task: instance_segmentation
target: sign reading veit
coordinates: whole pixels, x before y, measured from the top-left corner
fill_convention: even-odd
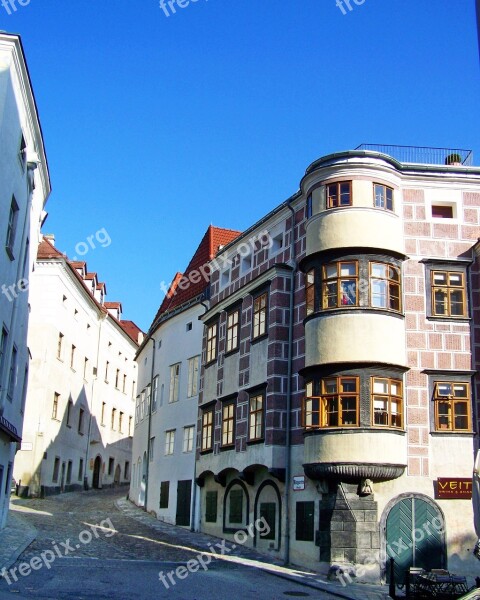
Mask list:
[[[472,478],[437,478],[436,495],[434,496],[438,499],[472,499]]]

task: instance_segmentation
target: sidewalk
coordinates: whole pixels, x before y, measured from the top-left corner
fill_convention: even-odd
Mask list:
[[[388,600],[388,586],[354,583],[343,586],[339,581],[328,581],[316,573],[283,566],[283,562],[277,559],[267,557],[248,547],[228,543],[229,553],[217,558],[230,562],[234,562],[261,569],[271,574],[307,587],[349,600]],[[127,500],[122,498],[115,502],[118,509],[128,516],[138,521],[165,536],[174,538],[177,544],[204,552],[211,552],[218,538],[201,533],[196,533],[184,528],[164,523]]]
[[[0,530],[0,572],[4,569],[9,569],[17,560],[20,555],[35,539],[37,535],[37,530],[30,525],[16,512],[10,507],[7,519],[7,526],[2,530]]]

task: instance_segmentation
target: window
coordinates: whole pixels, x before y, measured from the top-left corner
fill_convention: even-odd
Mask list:
[[[119,412],[119,432],[122,433],[123,433],[123,422],[124,414],[123,412]]]
[[[88,366],[88,358],[85,357],[84,362],[83,378],[85,379],[87,378]]]
[[[61,333],[59,333],[57,347],[57,357],[58,359],[62,359],[62,355],[63,343],[64,335]]]
[[[6,358],[6,353],[8,338],[8,331],[3,326],[2,330],[2,334],[0,344],[0,382],[1,382],[3,374],[5,368]]]
[[[83,460],[81,457],[79,460],[78,477],[78,481],[82,481],[83,477]]]
[[[243,524],[243,498],[244,494],[242,489],[232,489],[229,494],[229,522],[233,524]]]
[[[326,185],[327,203],[327,208],[332,208],[346,206],[350,206],[352,203],[351,182],[337,182]]]
[[[151,437],[150,439],[149,452],[149,461],[152,462],[153,462],[154,458],[154,453],[155,437]]]
[[[146,401],[146,409],[145,416],[147,416],[150,414],[151,394],[151,384],[148,384],[146,388],[145,403]]]
[[[350,261],[348,262],[337,262],[328,264],[323,267],[323,288],[322,292],[323,304],[323,308],[341,308],[347,306],[356,306],[358,301],[357,297],[358,261]]]
[[[435,421],[435,431],[471,431],[470,391],[468,383],[458,382],[435,382],[434,387]]]
[[[217,520],[218,491],[206,491],[206,500],[205,505],[206,503],[205,520],[207,522],[216,522]]]
[[[58,412],[59,406],[60,394],[55,392],[54,395],[53,401],[52,416],[53,419],[58,419]]]
[[[400,271],[397,267],[383,263],[378,263],[372,262],[370,265],[370,287],[371,297],[370,299],[372,307],[385,308],[397,311],[401,311],[401,298]]]
[[[307,197],[306,206],[306,217],[307,219],[311,217],[313,213],[312,194],[311,194]]]
[[[284,245],[284,236],[283,232],[272,236],[271,241],[271,255],[273,255],[279,252],[283,249]]]
[[[349,427],[358,425],[359,389],[358,377],[332,377],[319,380],[320,395],[314,396],[314,385],[312,381],[306,383],[306,397],[304,403],[304,428],[311,429],[329,427]]]
[[[372,387],[373,423],[376,426],[396,427],[401,429],[402,425],[402,382],[398,380],[386,378],[372,377],[371,383]]]
[[[146,414],[145,409],[145,390],[142,390],[140,397],[140,420],[144,420],[143,419]]]
[[[112,408],[111,415],[111,429],[114,430],[115,430],[116,411],[116,408]]]
[[[127,376],[125,373],[123,376],[122,392],[125,393],[126,393],[126,386]]]
[[[187,397],[190,398],[198,394],[198,382],[199,362],[200,356],[196,356],[189,359],[188,364],[188,380]]]
[[[12,401],[16,386],[17,380],[17,359],[18,355],[17,348],[13,345],[11,359],[7,390],[7,396],[8,400]]]
[[[220,276],[220,288],[224,288],[229,285],[231,272],[229,268],[228,268],[222,272]]]
[[[376,208],[380,208],[388,210],[393,211],[393,189],[384,185],[380,184],[374,184],[374,205]]]
[[[202,451],[211,450],[213,447],[213,416],[214,412],[213,409],[204,412],[202,416]]]
[[[184,427],[183,446],[183,452],[185,453],[192,452],[193,450],[194,430],[194,426],[186,426],[188,427]]]
[[[108,379],[109,365],[109,361],[106,361],[105,372],[105,382],[108,383]]]
[[[101,425],[104,426],[105,424],[105,415],[106,403],[104,402],[102,402],[101,417]]]
[[[176,430],[171,430],[166,432],[165,451],[165,455],[173,455],[174,453],[175,431]]]
[[[72,345],[71,349],[70,366],[73,370],[74,368],[75,352],[76,348],[75,345]]]
[[[235,408],[235,403],[231,402],[223,405],[222,410],[222,446],[229,446],[233,445],[234,441]]]
[[[84,409],[80,408],[79,414],[78,429],[78,433],[82,435],[83,435],[84,431]]]
[[[169,403],[177,402],[179,398],[179,386],[180,364],[182,363],[177,363],[177,364],[170,366],[170,384]]]
[[[60,458],[58,457],[56,457],[54,461],[54,465],[52,478],[52,482],[58,482],[58,479],[60,467]]]
[[[446,317],[466,317],[466,300],[465,277],[464,272],[450,271],[432,271],[431,277],[432,299],[432,315]]]
[[[315,273],[313,269],[308,271],[306,275],[305,288],[306,312],[307,316],[311,314],[315,311]]]
[[[169,481],[165,481],[160,483],[160,497],[159,508],[163,509],[167,509],[169,504]]]
[[[314,501],[307,501],[305,502],[296,502],[296,541],[314,541]]]
[[[127,461],[125,462],[124,471],[124,479],[127,480],[129,479],[130,473],[130,465],[129,461]]]
[[[115,388],[118,389],[119,389],[120,369],[116,369],[115,384]]]
[[[66,479],[66,483],[69,484],[71,483],[72,469],[73,464],[71,460],[69,460],[67,464],[67,470]]]
[[[187,333],[188,331],[192,331],[193,326],[192,322],[188,322],[186,325],[186,329]]]
[[[241,263],[241,274],[243,275],[248,272],[249,272],[252,266],[252,258],[251,254],[249,254],[245,256],[242,256]]]
[[[136,399],[135,414],[135,423],[138,424],[140,420],[140,395],[138,395]]]
[[[449,205],[432,205],[432,218],[440,218],[453,219],[454,215],[453,206]]]
[[[275,540],[276,534],[276,506],[275,502],[268,502],[264,503],[260,503],[260,509],[259,513],[260,517],[268,526],[267,530],[260,534],[260,537],[265,540]]]
[[[207,327],[207,337],[206,360],[207,364],[215,360],[217,356],[217,323],[213,323]]]
[[[66,425],[69,427],[71,427],[71,416],[73,405],[73,401],[71,400],[69,400],[67,406]]]
[[[12,196],[8,222],[7,229],[6,242],[5,247],[10,259],[13,260],[14,258],[13,252],[15,240],[17,224],[19,208],[14,196]]]
[[[25,170],[26,164],[27,155],[26,150],[26,144],[25,139],[23,134],[22,134],[20,142],[19,153],[18,157],[22,167],[22,170]]]
[[[264,392],[255,394],[250,397],[249,408],[249,441],[254,441],[263,439],[264,433],[263,434],[264,414]]]
[[[266,333],[267,323],[267,314],[268,294],[269,293],[265,292],[255,298],[254,297],[253,308],[253,331],[252,335],[253,339],[260,337]]]
[[[155,412],[157,409],[158,388],[158,376],[155,376],[153,380],[153,384],[152,405],[152,412]]]
[[[132,416],[129,416],[128,421],[128,436],[132,436]]]
[[[236,310],[227,315],[227,331],[226,348],[226,352],[230,352],[235,350],[238,348],[239,338],[239,321],[240,311]]]
[[[114,462],[115,462],[113,457],[111,457],[109,458],[108,469],[108,475],[111,476],[113,475],[114,471]]]

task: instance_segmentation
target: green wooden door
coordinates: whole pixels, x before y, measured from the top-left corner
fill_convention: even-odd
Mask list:
[[[426,569],[437,568],[446,568],[446,557],[443,526],[443,520],[439,511],[434,505],[419,498],[412,496],[398,501],[389,512],[386,525],[386,553],[388,558],[394,557],[396,583],[403,583],[406,571],[411,567],[418,567]],[[389,580],[389,566],[387,562],[387,580]]]

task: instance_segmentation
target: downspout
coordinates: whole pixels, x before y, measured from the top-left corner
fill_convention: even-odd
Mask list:
[[[154,390],[153,385],[155,362],[156,341],[152,336],[151,341],[153,342],[152,363],[151,373],[150,392],[150,398],[148,412],[148,423],[147,446],[147,459],[146,470],[145,493],[144,510],[148,512],[147,504],[148,498],[149,476],[150,450],[151,451],[150,445],[152,412],[153,392]]]
[[[290,258],[289,262],[292,266],[289,305],[288,347],[287,382],[286,431],[285,456],[285,499],[284,503],[285,513],[285,540],[284,563],[285,565],[289,564],[290,556],[290,491],[291,469],[291,417],[292,395],[292,371],[293,349],[293,333],[294,311],[295,283],[296,275],[298,267],[295,257],[295,212],[291,205],[291,201],[288,201],[287,208],[291,211],[292,217],[292,221],[290,245]]]

